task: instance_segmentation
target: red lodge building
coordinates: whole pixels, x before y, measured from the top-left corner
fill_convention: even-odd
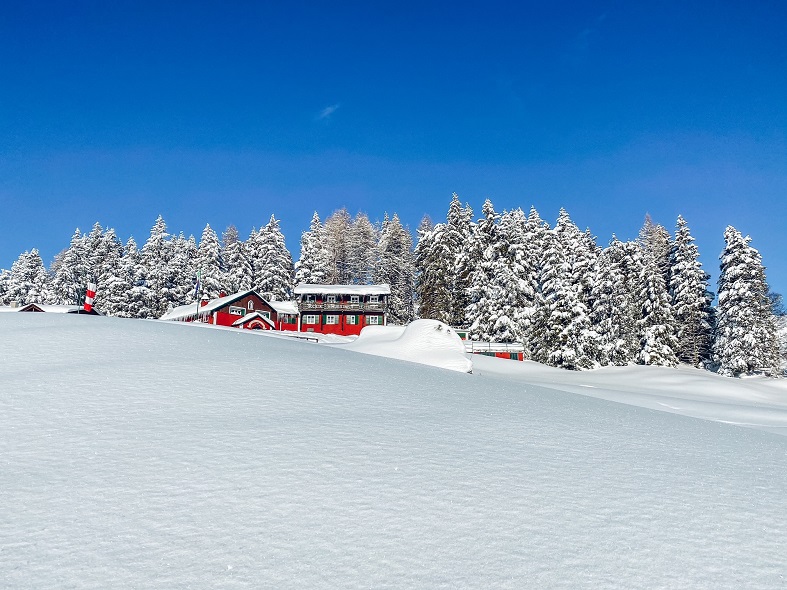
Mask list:
[[[195,303],[176,307],[165,314],[159,319],[169,321],[200,322],[223,326],[229,326],[252,329],[295,331],[298,325],[298,310],[295,302],[269,301],[264,299],[253,290],[249,290],[211,300],[203,299],[199,304]]]
[[[358,335],[365,325],[387,325],[387,307],[390,290],[389,285],[326,285],[302,283],[295,288],[296,301],[279,301],[263,299],[256,291],[251,290],[177,307],[164,314],[160,319],[168,321],[199,322],[222,326],[253,329],[309,332],[343,335]]]
[[[302,332],[312,332],[343,335],[358,335],[365,325],[387,325],[387,305],[390,294],[390,286],[386,284],[372,285],[326,285],[301,283],[294,290],[299,315],[298,330]]]

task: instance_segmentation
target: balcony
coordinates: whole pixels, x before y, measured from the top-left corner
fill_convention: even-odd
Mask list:
[[[381,302],[351,303],[349,302],[311,302],[303,301],[298,303],[298,307],[301,312],[310,311],[383,311],[385,308],[385,304]]]

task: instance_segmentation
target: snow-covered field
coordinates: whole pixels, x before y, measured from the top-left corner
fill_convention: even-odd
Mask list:
[[[0,587],[18,588],[785,588],[787,577],[787,437],[779,435],[784,408],[784,386],[720,379],[716,390],[699,371],[634,368],[577,373],[556,372],[538,365],[474,357],[473,375],[267,335],[159,322],[29,313],[0,315]],[[698,404],[709,421],[673,414],[689,402]],[[715,421],[763,423],[763,408],[773,432]],[[709,410],[713,403],[729,407],[720,413]],[[740,418],[757,409],[756,420]]]

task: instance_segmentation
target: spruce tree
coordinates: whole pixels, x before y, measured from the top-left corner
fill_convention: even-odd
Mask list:
[[[724,233],[725,247],[720,257],[721,263],[718,284],[718,301],[716,315],[716,328],[713,345],[713,354],[722,375],[731,376],[759,373],[775,376],[780,372],[779,351],[774,318],[771,312],[768,296],[769,290],[765,276],[765,272],[759,252],[749,245],[750,237],[745,237],[732,226],[728,226]]]
[[[195,267],[201,273],[202,293],[210,299],[218,298],[223,293],[227,294],[225,284],[225,267],[220,244],[216,233],[207,223],[200,239]]]
[[[510,319],[505,313],[502,305],[502,294],[496,274],[504,270],[498,262],[504,255],[499,226],[499,216],[495,211],[492,202],[487,198],[482,207],[482,216],[476,223],[468,255],[475,263],[470,271],[468,292],[469,304],[465,315],[470,325],[468,334],[473,340],[492,341],[499,339],[498,332],[504,332],[508,335]],[[498,321],[503,322],[499,326]]]
[[[393,218],[388,221],[387,214],[382,226],[378,248],[378,258],[374,278],[375,282],[390,285],[391,292],[388,302],[388,309],[389,321],[394,324],[406,324],[413,320],[415,311],[414,302],[415,274],[412,249],[412,238],[408,230],[401,225],[398,215],[394,214]]]
[[[265,299],[280,300],[288,300],[291,296],[293,285],[293,264],[291,255],[285,244],[284,238],[279,227],[279,221],[272,215],[267,225],[258,232],[255,240],[256,252],[254,259],[255,283],[253,288]]]
[[[21,305],[31,303],[50,303],[54,302],[54,296],[49,287],[49,276],[37,249],[29,251],[24,251],[12,265],[8,282],[8,299]]]
[[[609,246],[602,251],[596,260],[595,280],[591,295],[592,305],[590,319],[594,330],[598,336],[598,360],[601,365],[627,365],[635,358],[636,350],[632,349],[630,334],[634,332],[638,316],[634,315],[632,298],[626,287],[626,277],[620,263],[625,256],[623,245],[614,235]]]
[[[700,368],[709,359],[712,328],[710,307],[712,296],[708,288],[709,275],[703,270],[699,258],[699,252],[685,220],[680,215],[677,220],[677,227],[670,262],[670,292],[675,320],[677,342],[676,355],[680,361]]]
[[[69,247],[58,256],[57,263],[53,265],[52,289],[54,300],[57,304],[74,305],[78,303],[84,291],[88,277],[88,259],[85,239],[77,227],[72,237]]]
[[[539,286],[540,284],[539,305],[534,317],[531,344],[531,355],[534,360],[557,367],[574,370],[591,368],[595,366],[595,360],[588,354],[590,335],[590,323],[587,311],[583,303],[579,301],[577,285],[573,281],[571,263],[559,234],[553,230],[546,235],[544,250],[540,265]]]
[[[414,253],[414,262],[416,274],[416,297],[418,304],[418,317],[428,319],[435,319],[445,322],[450,321],[450,280],[448,266],[452,264],[450,259],[446,260],[444,248],[444,236],[446,224],[439,224],[433,226],[429,217],[425,216],[422,220],[417,231],[418,241]]]
[[[300,258],[295,265],[295,284],[305,283],[310,284],[323,284],[328,283],[331,275],[331,258],[324,229],[317,212],[315,211],[311,221],[309,230],[302,233]]]
[[[641,281],[642,289],[640,300],[642,301],[641,315],[638,324],[641,336],[640,349],[638,356],[638,363],[647,365],[675,366],[678,362],[674,351],[677,347],[677,340],[674,334],[675,323],[668,294],[664,285],[664,278],[657,264],[655,257],[647,257],[642,269]]]

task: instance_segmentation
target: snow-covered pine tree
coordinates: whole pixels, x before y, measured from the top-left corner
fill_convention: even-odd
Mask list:
[[[116,274],[120,272],[121,260],[123,253],[123,247],[114,229],[110,228],[100,234],[93,251],[93,259],[94,279],[96,286],[96,294],[93,305],[98,310],[108,314],[107,305],[108,283],[116,280]]]
[[[181,304],[184,286],[180,284],[180,270],[171,266],[174,256],[173,240],[168,232],[163,216],[159,215],[151,230],[150,235],[141,251],[135,299],[141,295],[142,303],[139,307],[139,317],[148,318],[158,318],[174,306]]]
[[[677,347],[675,351],[679,360],[700,368],[710,357],[710,348],[712,332],[710,306],[713,298],[708,286],[709,276],[702,268],[699,258],[699,252],[685,220],[680,215],[677,220],[677,225],[674,244],[671,252],[669,285],[676,327]]]
[[[769,290],[765,276],[765,271],[759,252],[750,245],[750,236],[745,237],[734,227],[728,226],[725,231],[725,247],[721,255],[720,275],[718,282],[718,301],[716,315],[716,328],[713,346],[713,355],[722,375],[731,376],[758,373],[774,376],[780,375],[779,351],[774,319],[768,297]]]
[[[469,326],[467,311],[470,305],[469,290],[471,286],[471,274],[478,261],[475,257],[479,251],[473,246],[473,236],[475,232],[475,224],[473,220],[473,211],[469,204],[462,205],[454,192],[447,216],[446,251],[454,253],[455,269],[452,279],[451,320],[450,324],[454,326]]]
[[[284,238],[279,227],[279,221],[272,215],[267,225],[257,232],[255,243],[256,254],[253,258],[254,263],[255,279],[254,289],[265,299],[286,300],[290,298],[293,286],[293,264],[291,255],[285,244]]]
[[[331,261],[330,274],[327,278],[329,284],[348,284],[350,280],[350,269],[349,238],[351,223],[351,218],[345,207],[336,211],[326,219],[324,226],[324,234],[329,252]]]
[[[619,265],[624,277],[624,284],[627,295],[626,301],[629,306],[622,317],[626,322],[624,333],[626,340],[626,349],[632,352],[631,362],[636,362],[640,351],[643,334],[639,322],[644,304],[643,296],[644,288],[642,281],[646,262],[643,250],[639,243],[633,241],[621,242],[621,255],[619,259]]]
[[[640,298],[642,302],[641,316],[638,324],[641,335],[640,349],[637,360],[641,365],[676,366],[678,361],[675,352],[677,345],[677,340],[674,334],[675,328],[675,322],[672,312],[669,296],[665,288],[663,276],[654,257],[646,256],[642,271],[641,280],[642,290]]]
[[[633,305],[630,293],[626,290],[626,278],[620,264],[624,256],[623,245],[614,235],[609,246],[602,251],[596,260],[595,280],[591,294],[592,307],[590,316],[591,324],[598,337],[598,360],[601,365],[626,365],[634,359],[637,351],[631,348],[631,334],[636,332],[636,323],[638,316],[633,313]]]
[[[221,242],[223,250],[224,250],[232,244],[240,241],[239,233],[235,225],[231,224],[225,229],[222,235]]]
[[[132,286],[131,275],[126,274],[123,259],[123,247],[114,230],[110,228],[105,232],[104,239],[107,247],[96,278],[97,288],[94,307],[107,315],[119,317],[129,317],[123,313],[127,307],[126,301]]]
[[[226,270],[224,275],[226,289],[228,293],[235,293],[251,289],[254,273],[251,261],[249,257],[246,245],[238,237],[237,230],[231,225],[224,234],[224,246],[222,255]],[[230,229],[234,230],[230,234]]]
[[[393,324],[406,324],[414,319],[414,292],[415,274],[412,249],[412,238],[408,230],[402,226],[396,213],[389,221],[386,214],[382,227],[377,251],[379,256],[374,277],[375,283],[386,283],[390,285],[391,292],[388,303],[388,310],[389,322]]]
[[[495,326],[497,321],[504,312],[501,308],[502,294],[495,274],[504,270],[497,262],[504,256],[504,248],[499,229],[499,218],[490,199],[486,199],[482,207],[482,216],[475,225],[467,258],[477,262],[470,268],[468,294],[469,304],[466,311],[466,317],[469,324],[469,337],[474,340],[487,341],[496,341],[498,331]],[[510,319],[507,315],[505,330],[509,329]]]
[[[351,284],[367,285],[372,283],[373,279],[376,260],[376,247],[379,240],[378,232],[365,214],[358,213],[350,226],[347,244],[349,280]]]
[[[669,232],[666,228],[659,224],[654,223],[649,214],[646,214],[645,220],[639,234],[637,241],[645,254],[645,258],[652,258],[662,275],[664,281],[665,289],[669,289],[670,264],[672,247],[672,239]]]
[[[17,302],[21,305],[31,303],[53,303],[54,296],[49,287],[49,276],[37,249],[34,248],[21,254],[17,260],[11,265],[7,299],[12,302]]]
[[[530,234],[531,227],[528,218],[520,208],[509,212],[504,212],[500,221],[500,230],[502,241],[505,246],[505,271],[499,276],[503,279],[500,284],[513,325],[513,336],[516,341],[528,341],[536,306],[537,278],[536,262],[533,257],[534,249]]]
[[[10,305],[10,300],[8,296],[9,292],[11,276],[10,270],[6,269],[0,269],[0,305]]]
[[[565,329],[573,330],[572,334],[562,334],[561,341],[571,345],[565,351],[553,355],[553,360],[559,358],[562,366],[575,369],[590,368],[596,365],[600,355],[598,345],[598,335],[594,332],[590,323],[590,298],[594,281],[593,273],[597,256],[597,248],[594,238],[588,232],[584,233],[580,231],[565,209],[561,208],[553,233],[559,242],[564,262],[565,273],[559,278],[564,292],[563,296],[571,307],[564,307],[572,316]],[[569,297],[566,291],[572,291]]]
[[[414,252],[414,265],[416,278],[415,287],[418,317],[426,319],[437,319],[441,321],[445,321],[449,298],[444,266],[436,255],[438,240],[443,228],[444,224],[433,225],[429,216],[424,216],[419,225],[417,232],[418,240]]]
[[[295,265],[295,284],[305,283],[310,284],[324,284],[329,282],[331,274],[331,258],[324,229],[317,212],[315,210],[310,225],[310,229],[301,234],[301,249],[300,258]]]
[[[534,360],[557,367],[573,370],[592,368],[597,364],[588,354],[590,336],[590,323],[587,308],[578,298],[578,289],[572,278],[572,271],[563,240],[554,229],[545,234],[544,252],[540,263],[539,286],[540,284],[539,305],[535,313],[531,338],[531,356]]]
[[[149,297],[149,290],[145,280],[146,270],[143,265],[141,253],[133,237],[129,237],[126,243],[122,260],[122,266],[123,272],[128,274],[128,279],[131,283],[131,287],[126,296],[124,304],[118,302],[116,309],[119,317],[141,318],[151,317],[148,307]]]
[[[51,284],[54,300],[57,304],[74,305],[78,303],[87,283],[88,275],[88,259],[85,239],[77,227],[72,237],[69,247],[58,256],[53,268],[54,275]]]
[[[211,299],[218,298],[225,290],[225,271],[221,248],[216,232],[207,223],[200,238],[195,269],[200,271],[202,287],[201,293]]]
[[[172,306],[186,305],[194,300],[194,288],[196,281],[196,264],[199,258],[199,251],[194,238],[191,234],[187,240],[182,232],[178,236],[172,239],[172,260],[170,266],[173,286],[172,297]]]
[[[95,222],[90,233],[85,237],[85,247],[87,259],[87,278],[91,281],[96,282],[100,273],[100,268],[103,262],[104,257],[107,255],[110,245],[105,242],[104,235],[104,230],[99,222]]]

